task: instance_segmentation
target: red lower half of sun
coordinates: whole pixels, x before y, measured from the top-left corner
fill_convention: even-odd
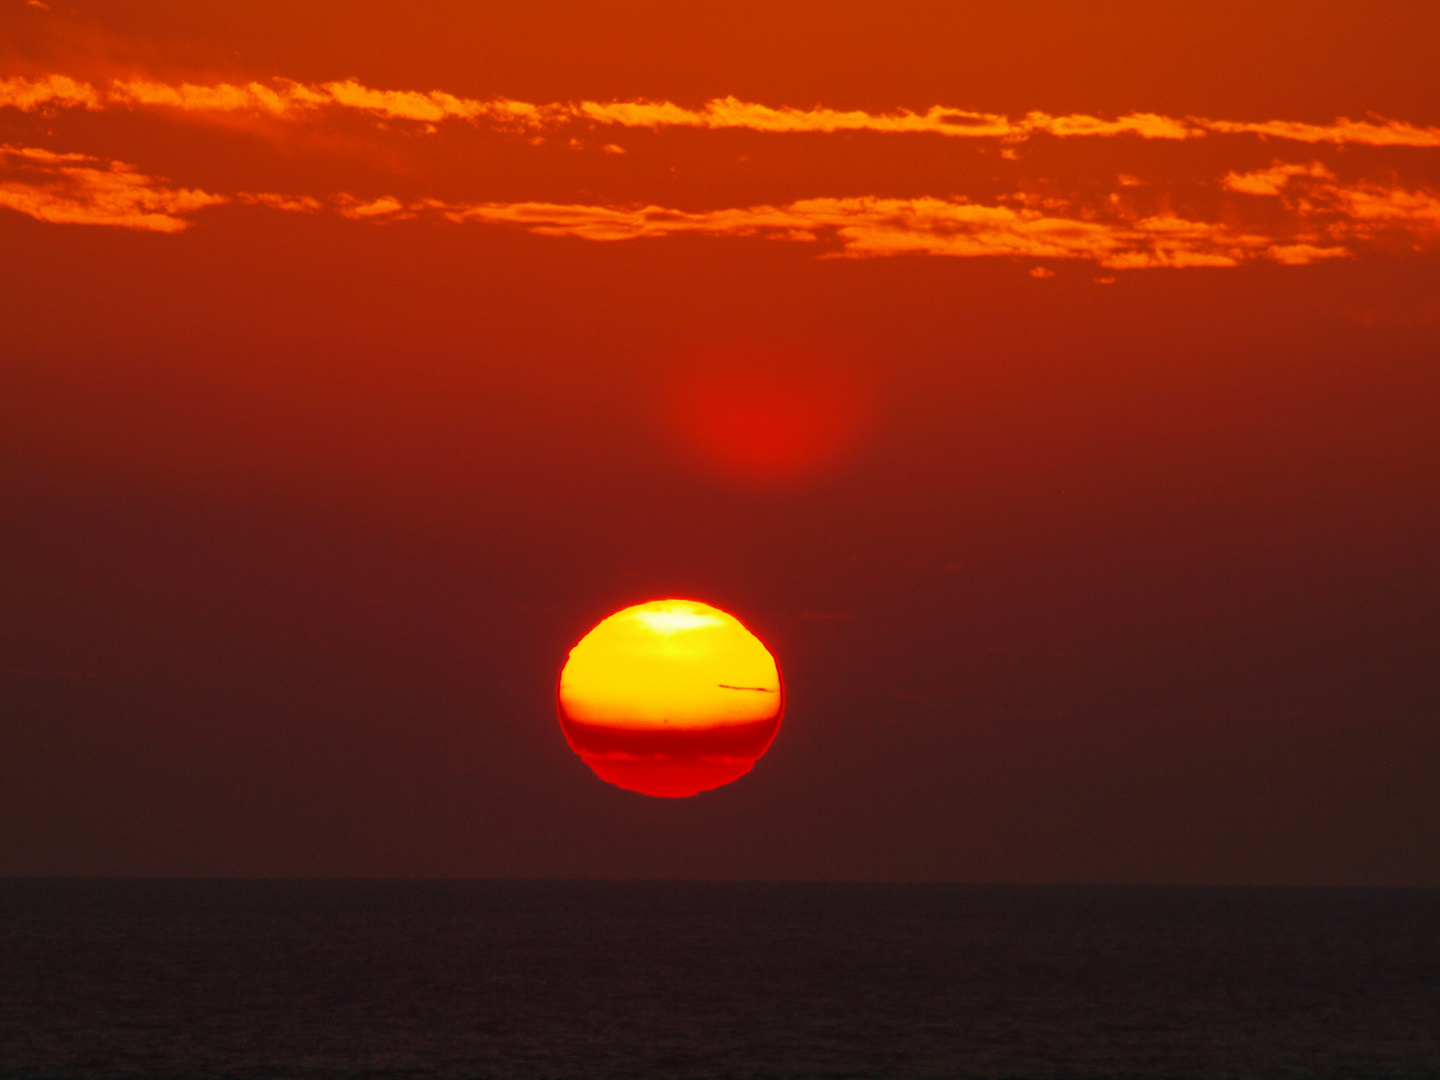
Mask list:
[[[561,727],[571,747],[601,779],[625,789],[660,797],[684,797],[728,784],[749,772],[757,759],[765,753],[778,730],[781,718],[704,730],[662,731],[651,730],[637,731],[577,722],[566,718],[562,710]]]

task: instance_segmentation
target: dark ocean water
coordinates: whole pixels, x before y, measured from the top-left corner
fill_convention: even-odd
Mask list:
[[[1440,1077],[1440,892],[909,885],[645,883],[0,881],[0,1073],[7,1077]]]

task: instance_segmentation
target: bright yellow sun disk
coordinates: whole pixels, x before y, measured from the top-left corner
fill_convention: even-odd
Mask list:
[[[692,610],[693,605],[682,605],[675,602],[659,602],[668,605],[650,611],[648,605],[632,609],[633,617],[658,633],[669,635],[685,630],[691,630],[707,626],[722,625],[722,620],[714,616],[705,614]]]
[[[731,615],[697,601],[665,600],[630,607],[604,620],[573,648],[560,678],[559,697],[564,714],[578,723],[633,730],[697,730],[768,720],[779,714],[782,689],[775,660],[762,643]]]

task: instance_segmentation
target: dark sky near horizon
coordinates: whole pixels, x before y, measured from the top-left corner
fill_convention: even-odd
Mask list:
[[[0,875],[828,878],[1440,886],[1440,101],[1433,74],[1440,14],[1431,3],[1106,5],[800,4],[789,5],[527,4],[503,14],[466,4],[0,3]],[[730,610],[771,646],[786,677],[787,715],[771,751],[736,784],[686,800],[653,800],[603,785],[567,747],[554,715],[554,680],[571,644],[618,607],[677,595]],[[736,409],[773,401],[767,370],[793,362],[802,388],[862,387],[864,414],[813,468],[750,476],[687,427],[672,391],[693,373],[734,372]]]

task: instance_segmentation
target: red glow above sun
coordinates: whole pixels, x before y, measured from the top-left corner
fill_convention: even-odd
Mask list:
[[[712,355],[693,360],[670,379],[666,408],[668,425],[682,454],[696,470],[729,485],[744,488],[769,488],[789,486],[816,479],[843,464],[858,451],[874,421],[875,391],[864,370],[838,356],[807,355],[806,351],[754,345],[717,351]]]
[[[629,607],[600,622],[571,651],[559,680],[558,702],[561,727],[571,747],[603,779],[622,788],[654,796],[684,797],[727,784],[747,773],[768,748],[779,727],[785,699],[777,663],[762,642],[731,615],[695,600],[661,600]]]

